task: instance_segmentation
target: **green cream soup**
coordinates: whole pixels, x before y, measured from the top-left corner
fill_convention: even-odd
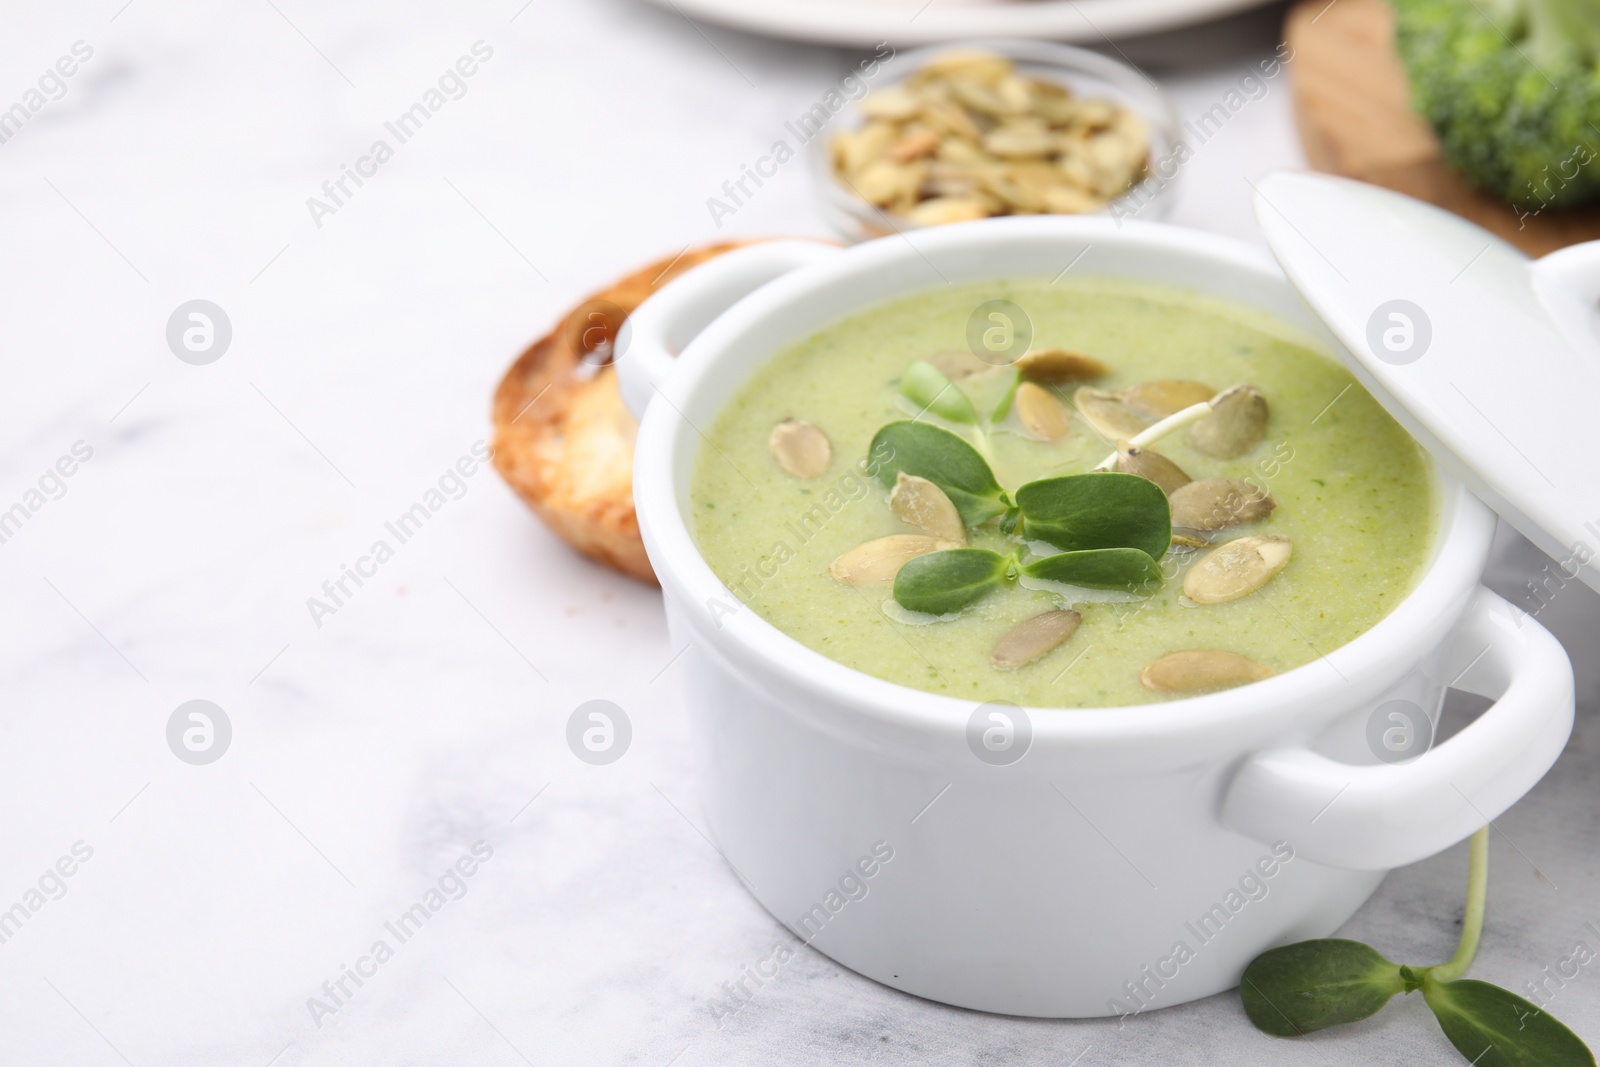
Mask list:
[[[1101,707],[1169,699],[1182,693],[1151,688],[1145,669],[1167,654],[1189,650],[1222,650],[1277,674],[1316,659],[1373,626],[1407,595],[1430,553],[1435,511],[1430,469],[1419,447],[1339,365],[1274,319],[1193,294],[1120,280],[1015,281],[948,287],[895,301],[841,321],[777,355],[742,385],[705,433],[691,484],[692,528],[702,553],[718,577],[752,610],[803,644],[845,665],[886,680],[950,696],[1049,707]],[[1089,589],[1025,578],[1004,582],[961,610],[937,616],[908,610],[896,601],[893,580],[848,585],[830,574],[830,564],[866,541],[923,532],[896,519],[888,501],[895,460],[868,452],[883,426],[907,418],[949,429],[975,445],[1008,495],[1031,481],[1092,472],[1113,449],[1074,405],[1080,386],[1115,392],[1153,380],[1196,380],[1218,392],[1248,382],[1266,398],[1269,413],[1262,436],[1240,457],[1223,459],[1202,450],[1183,427],[1148,445],[1194,479],[1234,478],[1269,494],[1275,506],[1266,516],[1204,534],[1215,545],[1258,534],[1289,539],[1290,562],[1252,592],[1224,602],[1199,603],[1184,594],[1187,573],[1213,549],[1175,545],[1158,563],[1163,579],[1135,590]],[[1016,372],[1006,365],[953,379],[979,415],[977,426],[947,419],[903,395],[908,368],[919,359],[950,367],[937,354],[968,351],[968,317],[990,300],[1008,300],[1024,310],[1034,329],[1030,352],[1059,348],[1094,357],[1108,372],[1092,380],[1046,385],[1068,419],[1066,435],[1049,442],[1026,432],[1016,406],[993,422]],[[1022,667],[999,669],[990,656],[1018,623],[1058,608],[1080,612],[1081,622],[1065,641]],[[800,478],[779,464],[768,439],[785,419],[804,420],[827,435],[832,456],[819,476]],[[1057,548],[1003,531],[1000,518],[968,530],[968,543],[1026,563]]]

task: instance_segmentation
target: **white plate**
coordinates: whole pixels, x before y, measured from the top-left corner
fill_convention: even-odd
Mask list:
[[[946,42],[975,37],[1021,37],[1090,44],[1190,25],[1263,5],[1271,0],[1014,0],[1008,3],[972,0],[836,0],[650,0],[683,16],[759,34],[839,45],[870,47],[886,41],[897,46]]]

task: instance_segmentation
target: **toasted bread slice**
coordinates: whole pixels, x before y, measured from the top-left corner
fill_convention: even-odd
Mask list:
[[[656,582],[640,539],[632,495],[632,468],[637,424],[621,400],[609,350],[624,319],[650,294],[680,273],[739,245],[723,243],[684,252],[625,277],[571,310],[551,333],[526,349],[500,382],[493,401],[494,465],[508,483],[555,533],[579,552],[646,582]]]

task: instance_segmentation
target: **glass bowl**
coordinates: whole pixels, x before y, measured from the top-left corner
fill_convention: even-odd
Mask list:
[[[1109,214],[1116,218],[1159,219],[1171,209],[1178,172],[1188,153],[1182,142],[1179,116],[1168,95],[1136,68],[1093,51],[1046,42],[1015,40],[972,40],[924,48],[893,56],[882,65],[904,73],[893,81],[872,82],[869,94],[901,83],[937,57],[954,52],[989,51],[1012,59],[1019,73],[1062,84],[1079,99],[1105,99],[1134,111],[1147,124],[1149,140],[1145,178],[1091,214]],[[806,142],[807,160],[826,222],[851,242],[928,226],[888,212],[863,198],[835,177],[830,143],[841,132],[857,129],[866,122],[856,98],[847,102],[826,125]]]

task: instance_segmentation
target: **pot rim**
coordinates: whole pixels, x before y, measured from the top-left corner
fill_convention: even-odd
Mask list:
[[[891,726],[937,736],[962,735],[978,701],[938,694],[878,678],[816,652],[760,617],[718,579],[698,549],[678,502],[677,455],[686,432],[699,432],[678,412],[732,351],[739,335],[779,309],[803,302],[817,289],[849,275],[868,276],[929,255],[980,251],[1028,234],[1117,246],[1152,255],[1177,250],[1259,275],[1263,284],[1291,291],[1290,283],[1269,255],[1233,239],[1161,223],[1088,218],[1012,217],[957,224],[918,233],[915,247],[903,235],[875,239],[780,276],[723,311],[685,347],[661,392],[670,403],[651,403],[640,426],[635,449],[634,499],[646,551],[666,596],[684,608],[677,614],[694,630],[696,640],[716,648],[737,670],[751,664],[764,672],[763,689],[778,681],[792,697],[810,698]],[[1160,702],[1097,708],[1025,707],[1034,743],[1123,739],[1216,731],[1258,722],[1292,723],[1298,709],[1318,705],[1342,688],[1356,695],[1377,691],[1442,643],[1481,577],[1496,526],[1493,513],[1429,455],[1435,490],[1434,553],[1408,594],[1384,618],[1349,642],[1297,668],[1237,688]],[[717,614],[710,609],[717,602],[734,610]],[[901,296],[928,288],[924,285],[903,288]],[[1339,359],[1336,340],[1323,338]],[[856,311],[891,298],[879,296]],[[1207,294],[1204,282],[1190,288]]]

